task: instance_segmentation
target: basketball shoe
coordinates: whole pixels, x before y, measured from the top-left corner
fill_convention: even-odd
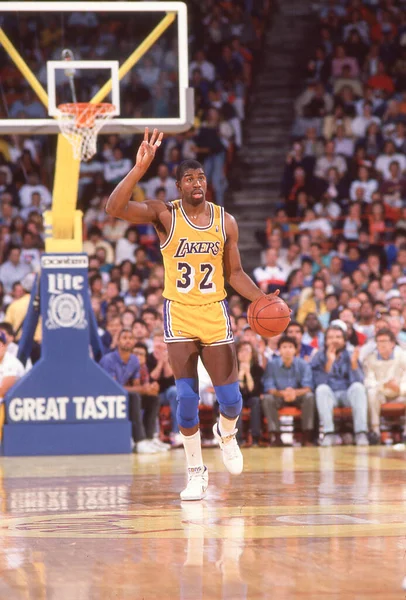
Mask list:
[[[215,438],[219,440],[219,444],[222,451],[223,462],[227,470],[232,474],[237,475],[241,473],[243,469],[243,456],[237,442],[236,436],[238,429],[235,430],[226,436],[221,436],[218,425],[216,422],[213,427],[213,433]]]
[[[204,498],[208,487],[208,471],[207,467],[203,466],[204,467],[196,467],[188,468],[188,482],[186,487],[180,494],[181,500],[188,501],[196,500],[200,500]]]

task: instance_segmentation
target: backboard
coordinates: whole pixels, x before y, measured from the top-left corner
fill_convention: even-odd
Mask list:
[[[145,126],[155,126],[168,133],[188,130],[193,125],[194,117],[193,90],[188,87],[188,63],[187,8],[184,2],[12,2],[0,2],[0,134],[57,134],[59,130],[55,117],[55,107],[62,103],[79,102],[110,102],[116,106],[116,116],[103,127],[103,134],[130,134],[142,132]],[[68,50],[74,66],[70,68],[64,50]]]

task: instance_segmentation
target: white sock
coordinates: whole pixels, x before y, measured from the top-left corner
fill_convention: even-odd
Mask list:
[[[182,438],[185,452],[186,456],[187,466],[189,468],[203,467],[202,451],[201,446],[201,439],[200,428],[196,433],[191,436],[186,436],[181,433]]]
[[[236,427],[236,422],[237,424],[238,417],[234,419],[231,420],[226,418],[221,414],[220,413],[219,424],[219,430],[222,437],[225,437],[233,433]]]

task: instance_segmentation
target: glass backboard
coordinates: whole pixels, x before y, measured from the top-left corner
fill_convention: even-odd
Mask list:
[[[188,87],[187,7],[184,2],[0,2],[0,134],[22,133],[39,134],[54,134],[60,132],[53,116],[55,104],[74,102],[117,102],[117,95],[113,98],[111,82],[113,60],[119,65],[118,79],[119,113],[103,128],[103,133],[131,134],[143,131],[146,125],[158,127],[165,132],[178,132],[187,130],[193,125],[194,115],[193,90]],[[67,56],[76,61],[91,61],[92,67],[69,69],[69,60],[52,70],[52,79],[48,80],[49,69],[46,64],[50,61],[61,61]]]

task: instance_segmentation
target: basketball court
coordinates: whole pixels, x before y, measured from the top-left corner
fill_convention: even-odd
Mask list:
[[[234,478],[224,471],[219,450],[204,450],[204,458],[210,474],[209,493],[203,502],[180,503],[179,494],[185,482],[183,449],[152,456],[123,455],[75,457],[1,458],[0,598],[11,600],[35,599],[82,600],[190,600],[260,600],[320,599],[369,600],[373,598],[392,600],[404,598],[402,582],[406,574],[405,551],[405,514],[406,478],[404,454],[385,448],[356,449],[349,447],[312,449],[251,449],[244,451],[245,469],[242,475]]]

